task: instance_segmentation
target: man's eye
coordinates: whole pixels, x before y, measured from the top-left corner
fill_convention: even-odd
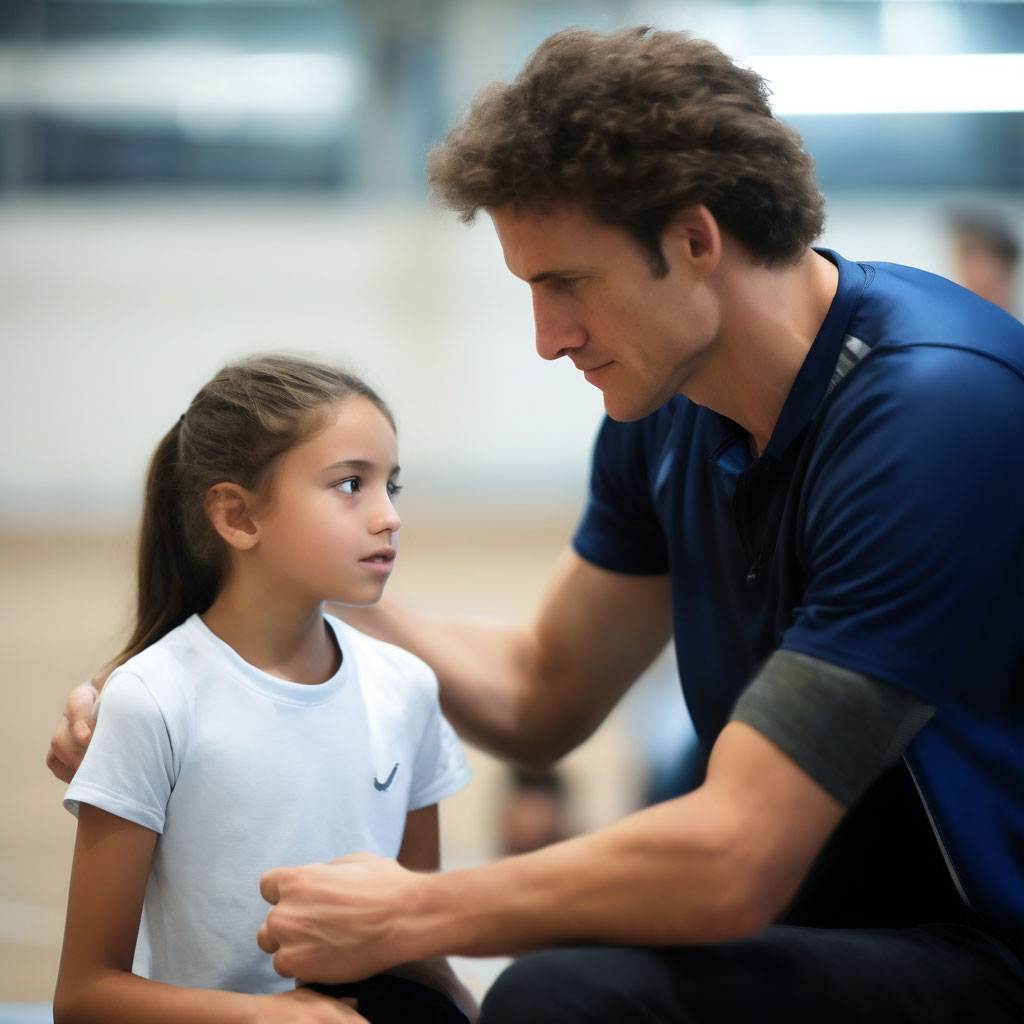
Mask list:
[[[335,485],[335,488],[342,493],[349,495],[353,495],[359,492],[359,482],[357,478],[349,478]]]

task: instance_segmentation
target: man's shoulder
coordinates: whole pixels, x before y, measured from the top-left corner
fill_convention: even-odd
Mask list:
[[[891,263],[862,263],[867,275],[864,290],[847,330],[875,351],[916,348],[934,351],[919,351],[915,357],[918,361],[934,360],[939,365],[944,357],[941,350],[956,350],[1002,363],[1019,374],[1024,374],[1024,325],[1005,311],[949,280],[926,271]]]
[[[916,417],[924,417],[933,429],[941,429],[944,420],[957,432],[973,425],[981,429],[989,422],[994,430],[1009,417],[1006,428],[1018,422],[1017,413],[1024,409],[1024,335],[1022,331],[1019,348],[992,343],[995,339],[983,337],[935,340],[896,338],[878,342],[835,395],[832,415],[883,416],[897,426],[904,417],[911,417],[903,425],[910,429]]]

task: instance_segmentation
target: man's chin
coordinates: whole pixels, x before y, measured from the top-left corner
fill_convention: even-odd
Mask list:
[[[617,400],[609,394],[604,394],[604,409],[609,418],[618,422],[632,422],[642,419],[661,408],[668,399],[646,402]]]

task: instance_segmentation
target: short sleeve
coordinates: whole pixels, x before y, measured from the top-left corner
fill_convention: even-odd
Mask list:
[[[912,346],[871,355],[849,381],[826,414],[804,488],[806,501],[798,531],[808,586],[781,645],[907,688],[930,701],[998,672],[1019,644],[1024,563],[1024,378],[999,360],[949,346]]]
[[[650,457],[651,429],[657,425],[657,417],[649,417],[643,421],[622,424],[606,417],[598,434],[593,453],[588,502],[573,539],[573,545],[577,553],[591,563],[610,571],[641,575],[661,574],[668,571],[668,555],[666,541],[651,498]]]
[[[460,741],[440,710],[436,677],[429,669],[432,697],[428,707],[425,724],[416,756],[414,785],[409,797],[409,810],[416,810],[434,804],[460,790],[470,780],[471,772]]]
[[[103,688],[94,734],[82,763],[67,790],[63,805],[77,817],[80,803],[86,803],[160,833],[164,827],[166,808],[175,777],[174,759],[170,735],[161,710],[141,679],[131,672],[115,672]]]

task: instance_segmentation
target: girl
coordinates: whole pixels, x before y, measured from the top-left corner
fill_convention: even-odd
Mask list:
[[[443,962],[413,966],[431,987],[388,975],[334,993],[358,995],[360,1005],[280,979],[255,942],[266,908],[259,895],[259,876],[276,865],[322,861],[355,850],[371,850],[423,871],[439,867],[437,801],[465,785],[469,771],[458,741],[438,709],[436,680],[425,664],[401,649],[371,639],[324,613],[325,600],[364,606],[378,602],[394,563],[400,522],[392,502],[399,489],[395,423],[383,402],[364,383],[333,369],[284,356],[229,365],[204,386],[159,446],[150,464],[141,532],[136,627],[106,686],[93,742],[64,800],[78,820],[65,938],[54,1004],[55,1023],[165,1024],[466,1020],[436,988],[443,987],[473,1014],[472,999]],[[373,1012],[373,1001],[404,1006],[397,1018]]]

